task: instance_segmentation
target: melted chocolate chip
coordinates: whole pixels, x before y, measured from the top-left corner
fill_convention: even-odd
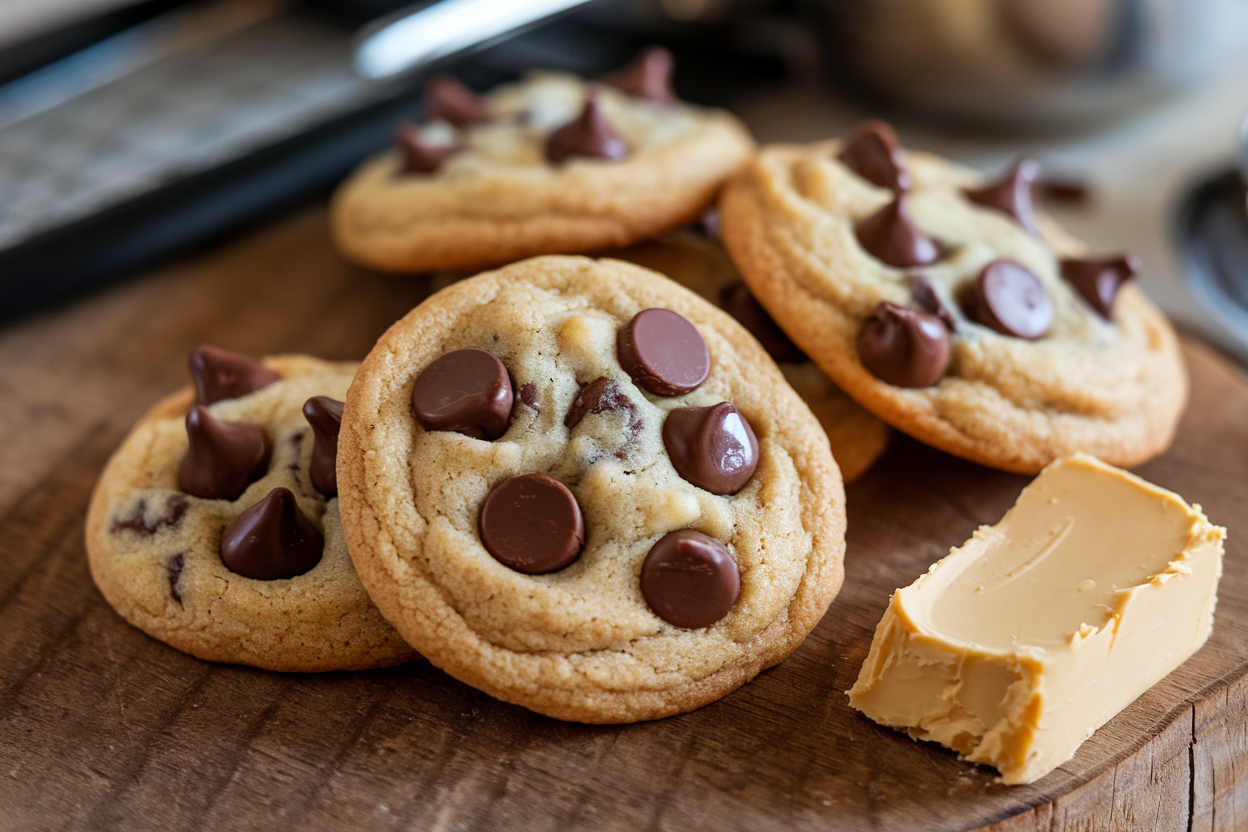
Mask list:
[[[922,311],[905,308],[888,302],[881,302],[865,322],[859,334],[857,345],[861,363],[872,375],[889,384],[900,387],[915,388],[933,386],[944,376],[950,360],[950,334],[945,324],[939,317]]]
[[[899,192],[909,190],[912,184],[911,178],[904,165],[901,143],[892,128],[882,121],[871,120],[859,127],[846,141],[838,159],[856,174],[878,186]]]
[[[323,535],[299,509],[292,492],[279,486],[257,503],[243,512],[224,530],[220,544],[221,558],[226,567],[237,574],[260,580],[272,580],[290,578],[306,573],[319,563],[323,554]]]
[[[310,477],[313,487],[327,496],[333,496],[338,493],[336,476],[336,455],[344,403],[326,396],[316,396],[307,400],[303,407],[303,414],[313,429],[314,441],[310,464]]]
[[[744,486],[758,467],[759,448],[756,436],[745,417],[730,403],[722,402],[709,407],[676,409],[670,412],[664,422],[662,432],[665,447],[677,473],[692,484],[718,495],[734,494]]]
[[[426,87],[423,102],[425,118],[431,120],[443,120],[457,127],[490,120],[491,114],[489,107],[485,100],[451,76],[441,75],[432,79]]]
[[[918,229],[909,216],[905,203],[906,196],[899,192],[894,200],[855,226],[855,233],[859,242],[867,252],[888,265],[900,268],[925,265],[939,259],[939,250],[935,243]]]
[[[583,112],[575,119],[552,132],[546,141],[545,156],[552,163],[561,163],[573,157],[580,157],[619,160],[628,154],[627,146],[610,125],[602,112],[595,93],[588,94]]]
[[[738,566],[724,545],[708,535],[688,529],[668,533],[652,547],[643,564],[640,576],[641,590],[648,606],[662,619],[675,626],[688,629],[708,627],[722,619],[733,607],[740,593],[740,576]]]
[[[720,306],[742,325],[750,334],[754,336],[777,363],[801,363],[808,360],[806,355],[794,344],[756,299],[744,283],[738,283],[724,288],[720,297]]]
[[[196,404],[207,405],[223,400],[241,397],[265,387],[279,380],[280,376],[257,361],[247,356],[206,345],[202,345],[193,350],[189,358],[190,370],[196,390]]]
[[[409,123],[401,123],[396,130],[395,141],[400,152],[402,161],[400,169],[401,174],[424,174],[436,172],[449,157],[463,149],[457,145],[432,145],[425,142],[419,128]]]
[[[180,580],[185,564],[185,556],[182,552],[170,558],[166,564],[166,569],[170,590],[171,597],[181,606],[183,602],[179,587]]]
[[[189,507],[189,500],[183,494],[172,494],[165,501],[162,513],[152,519],[147,519],[148,503],[146,498],[140,499],[129,517],[119,517],[114,519],[109,530],[114,534],[124,531],[131,531],[143,536],[152,536],[164,528],[177,528]]]
[[[617,333],[617,355],[620,365],[640,386],[658,395],[678,395],[694,390],[706,380],[710,370],[710,357],[704,341],[693,325],[681,315],[668,309],[652,308],[641,311]]]
[[[965,287],[959,298],[964,314],[970,319],[1003,334],[1033,340],[1047,333],[1052,323],[1054,314],[1052,303],[1039,280],[1021,264],[1007,260],[995,260],[987,265],[974,282]]]
[[[1019,161],[1001,181],[976,189],[970,189],[963,192],[970,200],[979,204],[1008,214],[1033,235],[1038,233],[1032,199],[1032,188],[1040,174],[1040,164],[1033,159],[1024,159]]]
[[[571,407],[565,419],[565,425],[570,430],[575,428],[586,415],[620,411],[626,413],[628,418],[624,444],[614,455],[621,460],[626,458],[633,442],[644,426],[641,415],[634,403],[621,391],[615,381],[606,377],[599,377],[583,387]]]
[[[582,513],[574,496],[563,484],[544,474],[530,474],[506,479],[492,490],[482,505],[478,517],[478,530],[482,543],[490,554],[506,566],[525,574],[544,574],[564,568],[578,558],[585,540],[585,531]]]
[[[930,282],[922,274],[915,274],[910,277],[913,301],[924,312],[937,317],[943,322],[950,333],[955,332],[957,328],[956,319],[936,293]]]
[[[189,449],[178,467],[178,485],[183,492],[206,499],[236,499],[254,482],[265,474],[271,454],[272,446],[265,432],[257,426],[239,423],[229,423],[218,420],[203,405],[194,405],[185,418]]]
[[[1139,260],[1132,255],[1098,259],[1067,259],[1061,261],[1061,274],[1096,311],[1107,320],[1112,320],[1114,304],[1119,289],[1139,272]]]
[[[522,403],[535,411],[541,411],[537,403],[535,386],[531,383],[526,383],[520,386],[519,396]]]
[[[417,378],[412,391],[412,404],[417,419],[428,430],[456,431],[475,438],[496,439],[506,433],[514,401],[513,391],[507,369],[497,357],[481,349],[461,349],[441,356],[429,365]]]
[[[604,80],[609,84],[632,96],[649,100],[661,104],[675,104],[676,98],[671,87],[671,78],[674,66],[673,56],[667,49],[660,47],[651,47],[643,51],[631,64],[619,71],[608,75]]]

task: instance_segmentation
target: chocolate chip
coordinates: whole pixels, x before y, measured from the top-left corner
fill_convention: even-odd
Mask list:
[[[912,184],[911,178],[904,165],[901,143],[892,128],[882,121],[872,120],[860,126],[846,141],[838,159],[856,174],[878,186],[899,192],[909,190]]]
[[[981,205],[1006,213],[1018,221],[1023,228],[1033,235],[1038,233],[1032,199],[1032,186],[1040,175],[1040,164],[1032,159],[1023,159],[1018,162],[1001,181],[976,189],[969,189],[964,192],[969,199]]]
[[[646,49],[631,64],[619,71],[608,75],[604,80],[609,84],[632,96],[663,104],[675,104],[676,98],[671,87],[671,79],[674,63],[672,53],[664,48],[655,46]]]
[[[536,401],[536,392],[534,384],[530,383],[526,383],[520,386],[519,396],[522,403],[535,411],[541,411]]]
[[[1092,197],[1092,188],[1087,180],[1070,177],[1045,176],[1036,184],[1043,197],[1058,202],[1081,205],[1090,201]]]
[[[191,352],[189,359],[190,370],[196,390],[196,404],[210,405],[218,401],[241,397],[265,387],[279,380],[280,376],[257,361],[247,356],[206,345],[201,345]]]
[[[177,528],[189,507],[189,500],[183,494],[171,494],[165,502],[162,513],[150,519],[147,516],[149,506],[146,498],[140,499],[129,517],[116,517],[110,527],[110,531],[115,534],[124,531],[131,531],[143,536],[152,536],[164,528]]]
[[[721,229],[722,224],[720,212],[717,207],[713,206],[706,209],[699,218],[688,225],[687,230],[709,240],[718,241],[722,240]]]
[[[552,132],[546,141],[545,156],[552,163],[560,163],[574,157],[581,157],[617,160],[624,158],[628,152],[627,146],[610,125],[602,112],[595,93],[591,91],[587,97],[583,111],[577,118]]]
[[[598,414],[615,411],[628,411],[633,419],[637,419],[636,408],[632,401],[621,391],[615,381],[606,377],[600,377],[581,388],[565,419],[565,426],[572,430],[587,414]]]
[[[323,554],[323,535],[300,510],[291,491],[279,486],[257,503],[243,512],[224,530],[220,544],[221,558],[226,567],[237,574],[260,580],[272,580],[290,578],[306,573],[319,563]]]
[[[457,127],[490,120],[491,116],[490,108],[485,100],[451,76],[443,75],[433,78],[426,87],[423,102],[425,118],[431,120],[443,120]]]
[[[307,400],[303,407],[303,414],[313,429],[314,441],[310,464],[310,477],[313,487],[327,496],[333,496],[338,493],[336,477],[336,455],[344,403],[326,396],[316,396]]]
[[[675,626],[688,629],[708,627],[722,619],[733,607],[740,593],[740,576],[737,564],[723,544],[703,533],[688,529],[668,533],[653,546],[643,563],[640,576],[641,590],[648,606],[662,619]]]
[[[1097,259],[1067,259],[1061,261],[1061,274],[1098,313],[1107,320],[1113,320],[1114,301],[1121,286],[1134,277],[1139,272],[1139,261],[1133,255]]]
[[[201,498],[233,500],[242,494],[247,487],[265,474],[271,454],[272,446],[265,432],[255,425],[219,421],[203,405],[194,405],[185,419],[188,441],[188,449],[178,468],[178,484],[181,491]]]
[[[801,363],[807,361],[807,357],[780,328],[753,295],[743,282],[723,288],[720,298],[720,306],[742,325],[750,334],[754,336],[777,363]]]
[[[925,265],[939,259],[939,250],[935,243],[918,229],[909,216],[905,203],[906,196],[899,192],[894,200],[855,226],[855,233],[859,242],[866,251],[886,264],[900,268]]]
[[[185,556],[182,552],[170,558],[166,564],[166,569],[170,590],[171,597],[182,607],[183,601],[179,588],[180,579],[185,565]]]
[[[585,540],[585,531],[582,513],[574,496],[563,484],[544,474],[530,474],[506,479],[492,490],[480,508],[478,519],[478,530],[482,543],[490,554],[506,566],[527,574],[544,574],[564,568],[578,558]]]
[[[507,430],[514,401],[513,390],[507,370],[497,357],[481,349],[461,349],[441,356],[420,373],[414,385],[411,398],[416,417],[427,430],[456,431],[475,438],[497,439]]]
[[[1020,264],[1007,260],[995,260],[988,264],[976,279],[962,291],[959,300],[966,317],[1003,334],[1033,340],[1047,333],[1053,321],[1053,306],[1042,284],[1033,274]]]
[[[617,355],[620,365],[639,385],[658,395],[678,395],[694,390],[706,380],[710,370],[710,357],[704,341],[694,326],[682,316],[668,309],[650,308],[640,312],[617,333]]]
[[[950,333],[956,332],[957,326],[955,317],[943,303],[926,277],[920,274],[910,275],[910,281],[914,303],[920,310],[937,317],[943,322]]]
[[[457,145],[432,145],[425,142],[419,128],[409,123],[401,123],[396,130],[395,141],[402,158],[400,174],[424,174],[436,172],[448,158],[464,148]]]
[[[743,487],[758,467],[759,448],[756,436],[745,417],[730,403],[722,402],[709,407],[675,409],[667,415],[662,430],[663,440],[674,468],[687,481],[712,493],[722,495],[735,493]]]
[[[864,323],[857,342],[860,362],[872,375],[889,384],[900,387],[915,388],[933,386],[944,376],[950,360],[950,334],[944,322],[937,316],[918,310],[910,309],[882,301]]]

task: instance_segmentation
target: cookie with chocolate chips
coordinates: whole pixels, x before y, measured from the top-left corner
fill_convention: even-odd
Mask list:
[[[399,127],[394,150],[366,162],[340,189],[333,201],[333,233],[339,249],[350,259],[384,271],[407,272],[472,269],[541,254],[589,251],[628,244],[693,220],[713,201],[722,182],[744,164],[754,146],[745,128],[730,114],[679,102],[670,90],[671,57],[663,50],[650,50],[624,71],[593,83],[565,73],[539,72],[480,97],[450,78],[437,79],[427,87],[424,124]]]
[[[726,694],[794,651],[822,615],[841,584],[845,520],[840,476],[819,424],[757,343],[729,315],[660,275],[621,261],[554,256],[531,259],[454,284],[427,300],[392,327],[366,358],[346,398],[337,468],[344,531],[362,581],[377,604],[410,643],[442,670],[494,696],[561,719],[605,723],[652,719],[697,708]]]
[[[1033,474],[1058,457],[1083,450],[1124,468],[1141,463],[1168,448],[1186,399],[1186,375],[1174,333],[1164,317],[1130,281],[1138,264],[1130,257],[1094,257],[1032,206],[1031,190],[1041,171],[1028,159],[990,180],[932,155],[904,150],[888,126],[872,121],[843,141],[765,148],[725,191],[720,203],[724,241],[751,290],[795,343],[856,401],[893,426],[945,451],[994,467]]]
[[[92,575],[105,598],[124,618],[152,636],[200,658],[285,671],[319,671],[385,667],[417,657],[371,602],[351,565],[338,513],[336,458],[343,399],[357,364],[327,362],[304,356],[279,356],[258,360],[206,346],[193,351],[190,362],[194,385],[165,398],[144,416],[108,462],[92,495],[86,526],[86,542]]]

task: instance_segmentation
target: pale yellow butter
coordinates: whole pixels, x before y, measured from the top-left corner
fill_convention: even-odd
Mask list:
[[[997,767],[1005,784],[1030,783],[1070,758],[1088,736],[1194,653],[1210,635],[1226,531],[1176,495],[1081,453],[1050,464],[1023,492],[1015,505],[996,526],[983,527],[911,585],[894,593],[855,685],[848,693],[851,704],[875,721],[950,747],[967,760]]]

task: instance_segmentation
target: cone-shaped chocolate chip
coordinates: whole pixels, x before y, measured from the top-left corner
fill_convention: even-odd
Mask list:
[[[808,360],[805,355],[780,328],[753,295],[743,282],[725,288],[721,293],[720,305],[749,332],[754,336],[777,363],[800,363]]]
[[[940,299],[935,290],[927,278],[920,274],[915,274],[910,276],[910,281],[914,303],[920,310],[937,317],[943,322],[951,334],[957,330],[956,320],[953,315]]]
[[[271,444],[264,431],[255,425],[223,422],[217,419],[202,405],[195,405],[187,415],[188,450],[179,466],[178,478],[180,491],[207,499],[237,499],[247,487],[265,474],[271,454]]]
[[[336,453],[344,403],[326,396],[316,396],[307,400],[303,407],[303,412],[314,432],[314,442],[310,465],[310,477],[313,487],[327,496],[337,495],[336,466]]]
[[[665,419],[662,431],[663,440],[674,468],[687,481],[712,493],[722,495],[735,493],[743,487],[755,471],[759,460],[759,448],[756,436],[745,417],[730,403],[723,402],[709,407],[675,409]]]
[[[918,310],[904,308],[888,302],[881,302],[865,322],[858,338],[859,359],[865,368],[880,380],[898,387],[915,388],[933,386],[944,376],[950,360],[950,335],[945,323],[937,316]]]
[[[619,71],[608,75],[604,80],[609,84],[632,96],[645,99],[662,104],[672,104],[677,100],[671,88],[671,78],[674,66],[672,54],[666,49],[658,46],[646,49],[631,63]]]
[[[856,225],[855,230],[858,241],[867,252],[888,265],[900,268],[925,265],[938,259],[939,251],[935,243],[918,229],[909,216],[905,202],[905,193],[898,193],[894,200]]]
[[[447,158],[463,149],[459,146],[453,145],[437,146],[426,143],[423,139],[420,129],[409,123],[401,123],[396,130],[395,140],[402,159],[400,172],[406,174],[422,174],[436,172]]]
[[[196,390],[196,404],[210,405],[218,401],[240,397],[265,387],[280,379],[280,375],[248,356],[223,350],[207,345],[201,345],[191,352],[189,359],[190,370]]]
[[[1011,216],[1022,225],[1025,230],[1034,235],[1038,232],[1032,198],[1032,187],[1040,175],[1040,164],[1033,159],[1023,159],[1018,162],[1002,180],[984,187],[964,191],[967,197],[978,204],[1001,211]]]
[[[583,111],[577,118],[552,132],[548,138],[545,147],[546,158],[553,163],[560,163],[574,157],[581,157],[617,160],[624,158],[628,152],[627,146],[610,125],[602,112],[595,94],[591,91],[586,100]]]
[[[681,315],[668,309],[652,308],[641,311],[617,333],[617,357],[621,366],[637,384],[658,395],[679,395],[695,389],[705,381],[710,372],[710,356],[704,341],[693,325]]]
[[[425,118],[429,120],[442,120],[459,127],[478,122],[488,121],[491,117],[489,106],[485,100],[451,76],[443,75],[431,80],[426,87],[423,102]]]
[[[1107,320],[1113,320],[1114,301],[1120,288],[1138,273],[1140,261],[1132,255],[1098,259],[1069,259],[1061,261],[1061,274],[1098,313]]]
[[[544,474],[530,474],[506,479],[492,490],[480,508],[478,519],[478,530],[482,543],[490,554],[506,566],[527,574],[544,574],[564,568],[578,558],[585,540],[585,531],[582,513],[575,498],[563,484]]]
[[[862,125],[847,139],[838,159],[855,173],[878,186],[900,192],[909,190],[913,181],[904,165],[901,143],[892,128],[882,121],[872,120]]]
[[[740,575],[738,566],[724,545],[708,535],[688,529],[668,533],[652,547],[643,564],[640,577],[641,590],[648,606],[662,619],[675,626],[688,629],[707,627],[722,619],[736,602],[740,591]]]
[[[456,431],[475,438],[496,439],[507,431],[514,401],[513,390],[507,369],[497,357],[481,349],[462,349],[440,356],[418,376],[412,391],[412,403],[416,417],[427,430]]]
[[[959,301],[967,318],[1003,334],[1033,340],[1047,333],[1052,323],[1054,314],[1052,303],[1040,281],[1022,265],[1010,260],[995,260],[987,265],[973,283],[967,285],[960,295]]]
[[[243,512],[224,530],[220,545],[221,558],[226,567],[237,574],[260,580],[272,580],[289,578],[306,573],[318,564],[323,554],[323,536],[313,523],[300,511],[291,490],[280,487],[274,489],[260,501]]]

